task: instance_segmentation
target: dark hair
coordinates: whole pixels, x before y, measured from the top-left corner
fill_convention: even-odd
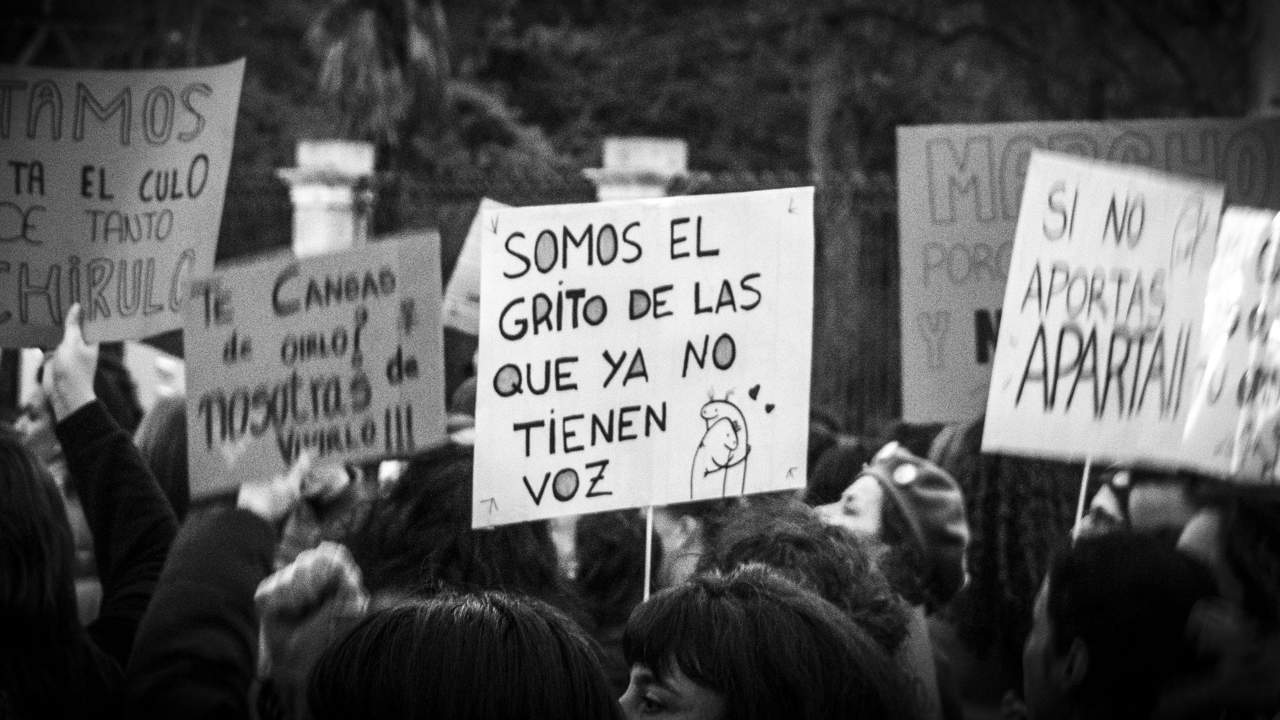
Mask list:
[[[72,567],[74,546],[61,495],[50,476],[23,445],[16,432],[0,426],[0,639],[0,709],[19,717],[38,717],[76,704],[76,698],[67,696],[69,686],[77,681],[73,673],[76,644],[84,635],[78,619]]]
[[[634,509],[585,515],[578,518],[575,530],[575,542],[578,565],[575,584],[596,624],[601,627],[622,625],[642,599],[644,578],[645,520]],[[661,553],[660,543],[653,542],[655,552]],[[654,560],[654,567],[658,566],[659,557]]]
[[[834,605],[788,581],[765,566],[749,565],[725,575],[703,575],[657,594],[636,609],[628,623],[623,640],[627,663],[646,665],[660,680],[677,669],[692,681],[719,695],[725,703],[725,716],[739,720],[788,717],[797,720],[855,717],[866,720],[912,717],[913,711],[901,674],[879,647]]]
[[[456,591],[499,590],[522,592],[567,608],[574,608],[559,573],[556,551],[545,521],[528,522],[475,530],[471,528],[473,453],[471,447],[448,443],[423,451],[412,458],[406,471],[385,496],[374,502],[360,528],[355,531],[347,543],[362,570],[366,587],[375,594],[386,590],[425,596],[448,588]]]
[[[907,610],[884,576],[875,566],[867,544],[845,529],[823,523],[809,507],[795,500],[764,502],[753,501],[733,515],[722,531],[717,545],[703,559],[701,568],[728,572],[748,563],[763,563],[792,581],[816,593],[842,610],[888,653],[895,652],[907,634]]]
[[[1276,498],[1248,497],[1234,497],[1224,507],[1222,542],[1225,560],[1232,573],[1241,583],[1243,609],[1258,622],[1261,631],[1270,632],[1280,629],[1280,502]]]
[[[179,522],[185,518],[190,500],[185,396],[176,395],[158,398],[153,406],[143,417],[136,432],[135,441],[140,452],[169,502]]]
[[[921,458],[927,458],[933,441],[946,426],[941,423],[911,423],[904,420],[897,420],[890,424],[885,434],[886,442],[897,442],[913,454]]]
[[[1125,531],[1119,531],[1083,538],[1056,554],[1049,570],[1047,612],[1056,651],[1064,655],[1074,640],[1081,639],[1088,649],[1088,667],[1082,690],[1090,699],[1105,701],[1117,717],[1148,717],[1164,684],[1189,667],[1193,654],[1186,641],[1187,621],[1195,602],[1215,594],[1211,575],[1200,564],[1154,537]]]
[[[872,458],[878,448],[872,442],[862,438],[847,436],[840,436],[831,447],[826,450],[811,469],[803,497],[806,503],[813,506],[829,504],[838,501],[843,493]]]
[[[925,605],[930,611],[943,604],[930,591],[928,586],[929,562],[922,547],[913,532],[902,508],[888,497],[886,492],[885,501],[881,503],[880,531],[881,551],[878,561],[880,568],[892,588],[905,600],[912,605]]]
[[[470,595],[443,595],[378,611],[361,621],[344,638],[325,650],[312,670],[308,685],[308,705],[315,720],[360,717],[407,718],[454,718],[460,720],[502,720],[568,718],[619,718],[617,703],[601,671],[594,643],[568,618],[550,606],[532,599],[487,592]]]
[[[965,498],[965,510],[971,535],[967,551],[969,582],[946,607],[942,615],[955,625],[958,638],[977,655],[993,654],[1004,687],[1022,687],[1022,662],[1024,641],[1030,629],[1035,597],[1048,568],[1050,553],[1071,530],[1082,469],[1080,465],[986,454],[980,452],[984,425],[982,419],[945,428],[929,458],[954,476]]]
[[[713,547],[717,542],[720,533],[725,524],[742,501],[737,497],[729,497],[670,504],[661,507],[673,517],[689,517],[697,520],[701,529],[702,540],[706,547]]]

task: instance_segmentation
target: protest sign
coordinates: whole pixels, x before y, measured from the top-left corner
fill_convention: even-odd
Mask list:
[[[1187,375],[1198,349],[1205,288],[1222,205],[1223,186],[1153,171],[1033,150],[1023,191],[993,367],[982,450],[1072,459],[1082,458],[1175,465],[1180,462],[1182,429],[1195,387]]]
[[[799,487],[805,482],[813,292],[813,189],[798,188],[735,194],[540,207],[486,210],[482,215],[482,270],[473,525],[483,526],[573,514],[738,495]]]
[[[1183,442],[1187,465],[1210,474],[1255,484],[1275,484],[1280,445],[1280,349],[1276,346],[1280,300],[1276,290],[1279,225],[1275,211],[1232,206],[1224,213],[1206,289],[1200,351],[1194,360],[1195,396],[1187,419]]]
[[[1040,148],[1225,182],[1228,202],[1280,207],[1280,118],[1254,118],[1107,122],[1060,122],[906,127],[897,129],[903,413],[912,422],[963,421],[981,416],[985,403],[1015,225],[1030,150]]]
[[[0,189],[0,346],[50,346],[58,342],[65,313],[75,301],[82,304],[85,339],[94,342],[141,338],[180,327],[184,281],[212,270],[230,161],[244,61],[214,67],[149,71],[102,71],[7,67],[0,69],[0,136],[8,159]]]
[[[255,453],[254,471],[269,476],[280,473],[305,449],[315,454],[317,462],[360,461],[410,453],[444,437],[443,378],[438,249],[413,242],[377,242],[343,253],[299,259],[287,256],[222,269],[210,277],[193,280],[184,311],[187,370],[188,443],[193,496],[214,494],[246,479],[243,473],[227,473],[242,452]]]
[[[487,198],[482,198],[464,241],[452,274],[446,287],[443,306],[444,325],[476,337],[479,331],[481,240],[481,214],[486,210],[510,207]]]

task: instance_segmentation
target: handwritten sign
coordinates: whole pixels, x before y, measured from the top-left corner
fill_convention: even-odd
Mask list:
[[[1012,242],[1028,159],[1032,149],[1045,149],[1225,182],[1228,202],[1280,208],[1280,119],[1255,118],[1113,122],[1065,122],[907,127],[897,129],[904,418],[914,422],[961,421],[979,417],[984,409],[1012,249]]]
[[[482,198],[464,241],[458,259],[446,288],[443,305],[444,325],[476,337],[479,332],[479,325],[481,261],[480,244],[482,235],[481,228],[481,216],[484,211],[510,207],[487,198]]]
[[[803,486],[805,475],[811,339],[813,256],[813,188],[798,188],[762,192],[484,211],[483,220],[481,299],[473,524],[481,526],[573,514],[763,492]]]
[[[1178,465],[1183,426],[1195,387],[1187,374],[1198,351],[1205,285],[1212,260],[1223,195],[1222,186],[1150,171],[1035,150],[1030,160],[1014,243],[999,342],[996,348],[983,442],[984,451],[1075,459],[1090,457],[1115,461]]]
[[[221,217],[243,72],[243,60],[217,67],[156,71],[98,71],[0,67],[0,136],[6,155],[0,191],[0,346],[50,346],[58,342],[65,313],[74,302],[82,303],[86,338],[93,342],[140,338],[180,327],[184,280],[212,270]]]
[[[1280,315],[1280,290],[1277,286],[1278,225],[1276,212],[1233,206],[1224,213],[1206,291],[1200,351],[1194,360],[1195,396],[1187,420],[1183,443],[1188,465],[1211,474],[1253,484],[1277,484],[1280,480],[1276,473],[1280,450],[1280,348],[1274,346],[1280,330],[1276,323]]]
[[[185,310],[184,344],[187,361],[188,442],[193,496],[216,494],[245,479],[242,473],[227,473],[243,452],[255,452],[254,470],[267,476],[283,472],[302,450],[310,450],[319,461],[360,461],[410,453],[444,437],[443,371],[438,252],[419,243],[387,241],[341,253],[298,260],[289,255],[221,270],[211,277],[193,280]]]

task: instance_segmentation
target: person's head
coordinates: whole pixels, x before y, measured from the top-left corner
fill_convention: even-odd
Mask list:
[[[871,461],[850,483],[839,501],[822,507],[820,511],[826,522],[843,527],[860,536],[880,541],[887,549],[881,566],[897,591],[912,604],[942,605],[951,599],[964,585],[966,578],[965,556],[969,535],[962,494],[956,481],[939,466],[915,456],[896,443],[890,443],[880,450]]]
[[[624,654],[632,669],[631,683],[620,701],[625,717],[685,718],[691,720],[790,718],[801,720],[847,717],[869,720],[910,717],[912,713],[902,677],[883,651],[835,606],[762,566],[752,565],[725,574],[702,575],[658,594],[637,608],[628,622],[623,641]]]
[[[41,385],[44,370],[43,366],[37,370],[36,381],[22,400],[22,405],[15,426],[28,448],[50,473],[60,486],[66,486],[66,468],[61,446],[55,431],[57,420]],[[122,429],[131,434],[136,430],[143,414],[132,377],[118,357],[110,352],[101,352],[93,381],[95,395]]]
[[[1189,476],[1116,466],[1104,473],[1101,485],[1094,494],[1078,529],[1080,535],[1095,534],[1121,529],[1157,535],[1173,543],[1182,529],[1195,513],[1197,508],[1188,491],[1191,480]]]
[[[801,586],[813,591],[842,610],[888,653],[896,652],[907,633],[907,609],[877,567],[865,542],[843,528],[823,523],[812,509],[796,500],[785,501],[753,502],[733,513],[720,534],[717,544],[703,557],[702,568],[728,572],[750,563],[764,564]]]
[[[366,586],[372,593],[388,592],[423,595],[447,589],[461,591],[484,590],[518,591],[545,599],[557,599],[562,592],[555,548],[545,522],[528,522],[475,530],[471,528],[473,452],[470,447],[449,443],[426,450],[413,457],[405,471],[385,495],[374,502],[362,524],[346,542],[364,574]]]
[[[0,427],[0,635],[6,638],[6,644],[21,647],[64,641],[79,629],[73,582],[74,545],[61,495],[49,474],[28,450],[14,431]]]
[[[158,398],[150,410],[144,415],[135,435],[135,443],[165,495],[180,522],[185,518],[189,503],[189,474],[187,452],[187,434],[185,396],[174,395]]]
[[[642,600],[645,563],[644,553],[646,545],[644,536],[646,523],[642,517],[631,511],[615,511],[585,515],[578,518],[574,532],[578,562],[575,585],[598,626],[615,627],[624,623],[636,605]]]
[[[692,575],[706,550],[715,545],[720,530],[731,511],[738,503],[737,499],[715,499],[654,507],[654,530],[661,552],[660,562],[656,563],[655,583],[656,587],[667,587],[682,582]]]
[[[1184,669],[1192,654],[1186,646],[1187,620],[1197,602],[1215,593],[1208,572],[1194,560],[1154,537],[1120,531],[1082,538],[1055,556],[1036,601],[1031,632],[1026,641],[1023,660],[1024,695],[1031,720],[1078,717],[1142,719],[1151,713],[1162,687]]]
[[[803,498],[806,503],[812,506],[820,506],[838,502],[843,493],[849,486],[851,478],[855,478],[873,457],[875,449],[873,444],[861,438],[849,436],[837,436],[810,467],[810,471]]]
[[[311,671],[307,694],[309,711],[316,720],[361,717],[410,718],[454,718],[458,720],[582,719],[617,718],[617,704],[599,666],[597,646],[571,620],[547,604],[529,598],[489,592],[464,595],[448,594],[375,611],[324,652]]]

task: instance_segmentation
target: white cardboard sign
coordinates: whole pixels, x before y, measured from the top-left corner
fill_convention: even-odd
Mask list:
[[[450,327],[476,337],[479,332],[481,240],[481,215],[486,210],[510,207],[488,198],[482,198],[464,241],[452,274],[446,287],[443,308],[445,326]]]
[[[1280,118],[1220,118],[1090,122],[1080,121],[901,127],[897,131],[903,414],[911,422],[967,421],[979,417],[985,406],[1023,182],[1032,149],[1044,149],[1224,182],[1227,202],[1280,208]]]
[[[0,347],[53,346],[61,338],[64,315],[73,303],[82,303],[85,337],[92,342],[137,339],[180,327],[184,281],[212,271],[231,156],[244,64],[242,60],[219,66],[178,70],[130,71],[59,70],[23,67],[0,67],[0,138],[6,161],[4,182],[0,182]]]
[[[284,256],[226,268],[192,283],[185,311],[184,347],[187,364],[188,445],[193,497],[226,492],[246,480],[247,468],[266,477],[282,473],[303,449],[312,452],[318,462],[364,461],[408,454],[444,438],[443,366],[438,253],[435,247],[409,241],[386,241],[339,253],[302,259]]]
[[[1049,457],[1179,465],[1182,457],[1181,434],[1194,391],[1193,361],[1197,357],[1206,280],[1212,260],[1224,193],[1222,185],[1055,153],[1032,152],[1020,208],[991,381],[982,450]]]
[[[811,187],[758,192],[484,211],[473,525],[482,526],[622,508],[690,501],[799,487],[805,480],[813,289],[813,191]]]

